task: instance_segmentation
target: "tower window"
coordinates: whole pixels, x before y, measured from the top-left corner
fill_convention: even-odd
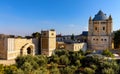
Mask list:
[[[97,41],[99,40],[97,39],[96,39]]]
[[[44,37],[46,34],[47,33],[43,33]]]
[[[101,24],[106,24],[106,22],[101,22]]]
[[[105,30],[105,27],[103,27],[103,30]]]
[[[103,39],[100,40],[103,41]]]
[[[104,41],[107,41],[107,39],[104,39]]]
[[[54,33],[50,34],[53,35],[54,35]]]
[[[97,30],[97,27],[95,27],[95,30]]]
[[[98,22],[94,22],[94,24],[100,24]]]

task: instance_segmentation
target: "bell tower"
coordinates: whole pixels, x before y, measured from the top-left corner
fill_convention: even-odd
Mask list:
[[[48,55],[46,56],[51,56],[53,52],[56,48],[56,34],[55,30],[52,29],[50,30],[41,31],[41,54]]]

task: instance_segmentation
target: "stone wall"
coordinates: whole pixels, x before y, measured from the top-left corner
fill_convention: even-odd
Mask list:
[[[65,47],[66,45],[65,49],[71,51],[77,51],[81,50],[86,51],[87,49],[87,44],[85,43],[74,43],[70,44],[66,44]]]
[[[94,19],[95,18],[97,19],[95,20],[90,17],[89,20],[88,36],[88,47],[89,49],[98,50],[112,49],[113,48],[112,45],[112,39],[111,35],[112,31],[112,19],[110,15],[109,18],[104,18],[107,17],[103,12],[99,11],[99,13],[95,15]]]
[[[34,44],[33,47],[35,46],[33,53],[33,54],[37,54],[38,52],[38,39],[29,39],[23,38],[25,39],[19,38],[2,38],[4,39],[0,39],[0,58],[9,60],[10,59],[14,59],[18,56],[22,54],[21,53],[22,48],[23,48],[28,44],[32,45],[33,44]],[[27,51],[27,47],[25,50]]]
[[[7,58],[7,54],[6,51],[7,53],[6,49],[5,45],[6,46],[5,44],[6,42],[5,38],[1,38],[3,39],[0,39],[0,59],[4,59]]]
[[[51,30],[46,30],[48,31],[41,31],[42,36],[41,37],[41,54],[44,54],[48,56],[52,56],[51,55],[56,48],[56,32]]]

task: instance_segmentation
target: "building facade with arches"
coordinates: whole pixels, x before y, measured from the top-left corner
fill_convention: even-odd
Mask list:
[[[98,50],[112,49],[112,23],[113,25],[112,20],[111,14],[108,18],[106,15],[107,14],[104,14],[101,10],[93,17],[95,18],[90,17],[89,20],[88,35],[88,47],[89,49]]]
[[[1,39],[0,41],[2,45],[0,45],[1,46],[0,49],[1,50],[0,53],[0,58],[3,59],[9,60],[10,59],[15,59],[17,56],[22,55],[28,55],[29,54],[34,55],[38,53],[38,39],[33,39],[19,38],[3,38],[5,39]]]
[[[0,59],[5,59],[7,60],[14,59],[18,56],[26,55],[31,54],[31,55],[42,54],[49,56],[51,56],[53,52],[56,48],[56,32],[52,30],[44,30],[46,31],[41,31],[42,35],[39,40],[39,38],[28,38],[30,39],[24,38],[13,38],[7,37],[3,35],[0,35]]]

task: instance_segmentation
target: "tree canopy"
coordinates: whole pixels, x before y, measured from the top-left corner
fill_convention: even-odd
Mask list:
[[[0,65],[0,74],[118,74],[120,73],[120,69],[119,62],[116,62],[116,60],[112,60],[111,58],[111,60],[102,58],[103,57],[97,54],[95,54],[91,56],[86,56],[86,51],[85,53],[81,51],[74,51],[76,52],[72,51],[60,50],[55,50],[55,54],[51,55],[53,56],[48,57],[44,55],[37,55],[33,56],[31,55],[19,56],[15,59],[16,63],[16,64],[8,66]],[[110,51],[106,50],[107,51],[103,51],[103,55],[107,56],[112,57],[108,55],[110,54],[111,55]],[[88,52],[87,55],[89,55]]]
[[[118,30],[114,32],[114,45],[116,49],[120,48],[120,30]]]
[[[40,38],[41,34],[38,32],[34,32],[36,33],[32,33],[32,37],[35,38]]]

